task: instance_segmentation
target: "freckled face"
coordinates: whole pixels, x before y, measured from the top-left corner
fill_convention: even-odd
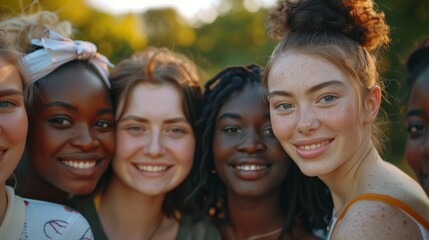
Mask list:
[[[79,195],[92,193],[98,181],[106,169],[113,155],[115,146],[115,137],[113,123],[114,117],[112,103],[107,88],[99,77],[87,67],[80,65],[66,65],[51,74],[47,80],[40,83],[39,92],[33,108],[38,110],[31,116],[30,121],[28,144],[29,161],[35,173],[51,184],[65,192]]]
[[[249,85],[231,97],[221,108],[217,116],[213,144],[213,150],[216,169],[220,177],[225,184],[228,192],[228,197],[260,197],[278,193],[281,184],[289,171],[290,159],[272,132],[272,129],[269,116],[269,107],[267,101],[262,97],[267,95],[267,90],[259,86]]]
[[[24,149],[28,122],[24,102],[22,81],[15,66],[11,64],[11,63],[0,57],[0,181],[3,185],[7,179],[13,172],[20,159]]]
[[[364,123],[363,119],[360,115],[361,109],[357,96],[351,83],[337,67],[322,58],[298,53],[288,53],[279,57],[273,65],[268,78],[268,83],[271,119],[274,133],[288,153],[300,168],[303,173],[309,176],[322,176],[332,173],[348,162],[352,164],[350,160],[362,154],[362,142],[370,142],[370,126]]]
[[[429,130],[428,132],[429,124],[429,72],[428,70],[420,76],[414,84],[409,97],[407,112],[405,119],[405,123],[407,127],[408,135],[406,142],[406,146],[405,153],[407,161],[413,170],[419,182],[429,197]]]
[[[128,189],[152,196],[163,195],[177,187],[188,175],[192,166],[195,148],[195,139],[193,130],[186,117],[182,104],[183,99],[176,88],[169,84],[162,84],[158,85],[143,83],[137,85],[133,90],[129,103],[122,117],[118,120],[117,129],[117,148],[113,162],[113,169],[115,173],[115,178],[122,182]],[[116,113],[121,113],[123,105],[121,101]]]

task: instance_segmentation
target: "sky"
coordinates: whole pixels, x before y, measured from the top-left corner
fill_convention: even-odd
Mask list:
[[[191,21],[198,20],[207,23],[214,21],[218,15],[229,10],[231,6],[226,1],[218,0],[87,0],[90,5],[102,11],[108,12],[117,15],[124,14],[130,12],[142,12],[152,8],[174,7],[185,19]],[[254,12],[258,10],[262,7],[269,7],[273,5],[276,0],[244,0],[244,5],[249,11]]]

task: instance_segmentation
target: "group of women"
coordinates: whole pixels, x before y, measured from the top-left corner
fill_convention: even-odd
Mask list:
[[[106,57],[97,52],[95,44],[71,39],[71,25],[49,11],[0,21],[0,166],[1,186],[0,191],[0,239],[338,239],[429,239],[429,164],[428,118],[429,44],[425,42],[412,54],[408,62],[410,94],[405,120],[409,133],[405,154],[422,187],[416,181],[379,156],[383,141],[376,123],[384,86],[378,76],[376,51],[389,42],[389,28],[382,13],[375,11],[372,0],[306,0],[290,1],[284,0],[268,15],[268,32],[278,43],[264,68],[257,65],[227,67],[201,87],[196,65],[187,57],[164,48],[149,47],[113,66]]]

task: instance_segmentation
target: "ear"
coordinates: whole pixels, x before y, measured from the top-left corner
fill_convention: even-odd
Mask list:
[[[376,85],[370,90],[370,91],[366,97],[365,98],[365,104],[364,102],[365,110],[365,123],[373,123],[375,120],[379,111],[381,100],[381,90],[380,86]]]

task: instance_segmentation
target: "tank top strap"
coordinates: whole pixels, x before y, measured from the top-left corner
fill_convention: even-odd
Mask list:
[[[370,200],[381,201],[398,208],[405,212],[417,222],[421,224],[424,227],[429,230],[429,222],[425,219],[417,212],[408,205],[402,201],[396,198],[392,197],[388,195],[373,193],[367,193],[356,196],[353,199],[349,201],[340,214],[332,229],[333,233],[335,229],[338,223],[339,223],[346,213],[349,207],[358,201],[365,200]]]

